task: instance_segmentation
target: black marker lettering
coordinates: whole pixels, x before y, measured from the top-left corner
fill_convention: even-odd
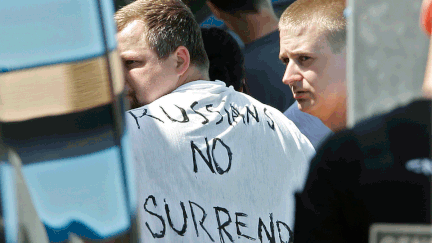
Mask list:
[[[255,106],[253,105],[255,112],[255,116],[248,106],[246,106],[247,112],[247,121],[249,125],[249,114],[257,121],[255,122],[259,122],[259,119],[257,110]]]
[[[221,123],[223,120],[223,115],[218,111],[213,111],[209,110],[209,106],[210,107],[214,106],[211,104],[207,105],[206,106],[207,111],[212,112],[217,112],[221,117],[221,119],[217,122],[216,123],[217,125]]]
[[[165,203],[165,209],[167,216],[167,217],[169,224],[171,227],[178,235],[183,236],[186,231],[187,227],[187,216],[185,208],[183,202],[180,201],[180,205],[182,209],[183,213],[183,218],[184,222],[181,230],[178,230],[174,228],[169,211],[170,213],[169,207],[165,200],[164,199]]]
[[[147,114],[147,109],[143,109],[143,114],[138,118],[141,118],[145,116],[146,114],[149,118],[150,117],[159,121],[163,123],[164,123],[162,120],[149,114]]]
[[[280,221],[276,221],[276,224],[278,229],[280,242],[283,243],[293,243],[294,241],[294,234],[287,224],[284,224],[286,223]],[[281,224],[288,230],[289,236],[289,240],[287,241],[283,241],[281,234],[280,224]]]
[[[227,109],[225,107],[224,109],[227,115],[228,119],[229,126],[230,125],[232,125],[232,123],[230,119],[230,115]]]
[[[195,151],[199,151],[198,152],[201,157],[205,162],[213,174],[215,171],[212,165],[212,162],[210,153],[210,149],[207,138],[205,136],[207,154],[207,158],[205,158],[205,157],[201,150],[197,147],[193,141],[191,141],[191,146],[193,158],[193,163],[194,165],[193,170],[196,174],[198,170],[196,158]]]
[[[173,118],[169,116],[165,110],[160,106],[160,107],[164,113],[168,118],[169,119],[174,122],[185,123],[189,122],[189,119],[187,115],[185,110],[182,108],[176,105],[175,105],[181,112],[183,117],[183,121],[180,121]]]
[[[231,219],[229,213],[227,209],[220,207],[214,207],[218,224],[218,228],[220,237],[220,241],[224,243],[225,242],[223,236],[222,229],[228,237],[231,242],[233,242],[232,236],[226,231],[225,227],[229,225],[231,223]],[[224,212],[228,217],[228,220],[221,224],[219,214],[220,211]]]
[[[151,230],[149,225],[147,222],[145,223],[148,229],[154,238],[163,238],[165,234],[165,228],[166,228],[164,220],[162,216],[158,215],[157,214],[150,211],[146,208],[146,206],[148,202],[149,199],[152,199],[153,203],[153,204],[155,207],[157,206],[155,198],[153,195],[150,195],[146,200],[143,206],[145,211],[152,215],[158,217],[161,222],[163,226],[163,228],[160,232],[159,234],[155,233]]]
[[[138,118],[141,118],[145,116],[146,115],[163,123],[165,123],[160,119],[151,115],[147,115],[147,109],[143,109],[143,113],[142,115],[138,117],[133,113],[130,111],[127,112],[135,119],[138,129],[140,129],[140,126],[138,122]]]
[[[261,218],[259,218],[258,229],[258,236],[261,242],[263,242],[262,239],[262,228],[264,228],[267,238],[271,243],[275,243],[274,229],[273,218],[272,213],[270,213],[270,222],[271,236],[270,233],[268,231]]]
[[[267,120],[267,122],[272,130],[275,130],[274,126],[274,122],[270,116],[266,113],[267,109],[265,107],[264,109],[264,113],[272,122],[272,124],[270,124]]]
[[[202,219],[199,222],[204,231],[206,232],[212,242],[214,242],[213,238],[211,236],[207,230],[205,228],[203,224],[204,224],[205,219],[207,216],[206,212],[205,211],[202,207],[197,204],[193,202],[189,201],[191,212],[195,228],[197,236],[198,238],[199,236],[198,232],[197,223],[195,217],[194,211],[192,205],[192,204],[200,208],[203,213]]]
[[[196,101],[194,102],[192,102],[194,103],[190,106],[193,111],[197,114],[201,116],[205,119],[202,123],[203,125],[208,123],[209,121],[203,114],[195,110],[194,111],[194,106],[199,103]]]
[[[231,106],[232,115],[234,122],[236,118],[240,116],[242,117],[244,125],[245,123],[245,119],[244,115],[239,112],[238,109],[231,104],[230,106]]]
[[[248,215],[244,213],[238,212],[235,213],[236,217],[236,224],[237,234],[239,237],[239,239],[241,235],[242,236],[250,240],[251,240],[255,241],[256,239],[247,235],[242,234],[239,226],[246,227],[248,226],[244,223],[239,221],[238,217],[248,217]]]
[[[218,138],[214,138],[213,142],[212,151],[213,162],[214,162],[217,172],[221,175],[230,170],[232,161],[232,154],[231,150],[222,140]],[[216,149],[216,143],[219,141],[226,149],[228,154],[229,160],[228,165],[226,170],[223,170],[219,165],[216,160],[214,153],[215,147]]]
[[[138,118],[130,111],[128,113],[135,119],[138,129],[140,129],[140,126],[138,122]]]

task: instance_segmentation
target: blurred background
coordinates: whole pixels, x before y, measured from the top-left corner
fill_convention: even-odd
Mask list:
[[[209,28],[212,27],[218,27],[223,29],[229,32],[238,42],[241,47],[244,47],[244,45],[238,36],[232,31],[227,28],[223,21],[218,19],[213,15],[209,9],[206,4],[206,0],[183,0],[191,9],[195,16],[198,23],[200,23],[201,27]],[[291,3],[296,0],[272,0],[274,11],[279,18],[283,12]],[[116,10],[117,10],[126,5],[134,1],[132,0],[114,0]]]

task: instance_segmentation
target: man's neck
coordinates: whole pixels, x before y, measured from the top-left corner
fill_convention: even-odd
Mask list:
[[[334,132],[336,132],[346,128],[347,120],[346,107],[340,107],[339,109],[334,112],[326,119],[321,119],[325,126],[327,126],[331,130]]]
[[[275,14],[271,11],[266,9],[262,9],[259,13],[253,14],[245,14],[241,13],[241,16],[227,16],[227,19],[224,19],[225,24],[238,35],[245,44],[252,42],[273,32],[278,29],[278,19]]]
[[[202,71],[195,67],[190,67],[180,78],[177,87],[193,81],[202,80],[210,80],[209,77],[207,73]]]

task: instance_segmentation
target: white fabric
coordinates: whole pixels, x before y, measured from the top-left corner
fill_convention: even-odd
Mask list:
[[[315,152],[310,142],[289,119],[276,109],[261,103],[249,96],[235,91],[232,87],[227,88],[222,81],[194,81],[181,86],[171,93],[162,97],[148,105],[129,111],[126,117],[132,136],[132,145],[136,159],[138,197],[142,242],[232,242],[250,242],[249,236],[257,241],[269,242],[268,238],[274,238],[278,243],[281,239],[288,242],[289,232],[284,223],[292,229],[294,220],[294,191],[301,188],[308,169],[308,160]],[[162,237],[154,239],[151,232]],[[194,170],[194,155],[196,166]]]
[[[288,117],[309,140],[316,150],[324,139],[333,133],[328,127],[324,125],[320,119],[316,117],[301,111],[298,108],[298,103],[297,101],[289,107],[283,114]]]

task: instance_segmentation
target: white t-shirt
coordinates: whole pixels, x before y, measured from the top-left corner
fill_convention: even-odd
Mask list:
[[[333,133],[328,127],[324,125],[320,119],[316,117],[301,111],[298,108],[298,103],[297,101],[289,107],[283,114],[288,117],[298,128],[311,142],[315,149],[319,149],[318,148],[323,140]]]
[[[276,109],[261,103],[249,96],[235,91],[232,87],[227,88],[222,81],[194,81],[181,86],[172,92],[145,106],[127,112],[126,119],[130,130],[132,146],[136,162],[138,198],[141,236],[143,242],[250,242],[252,238],[259,242],[269,242],[271,238],[276,242],[289,240],[294,221],[294,191],[301,188],[308,169],[308,159],[316,152],[308,139],[302,134],[292,122]]]

